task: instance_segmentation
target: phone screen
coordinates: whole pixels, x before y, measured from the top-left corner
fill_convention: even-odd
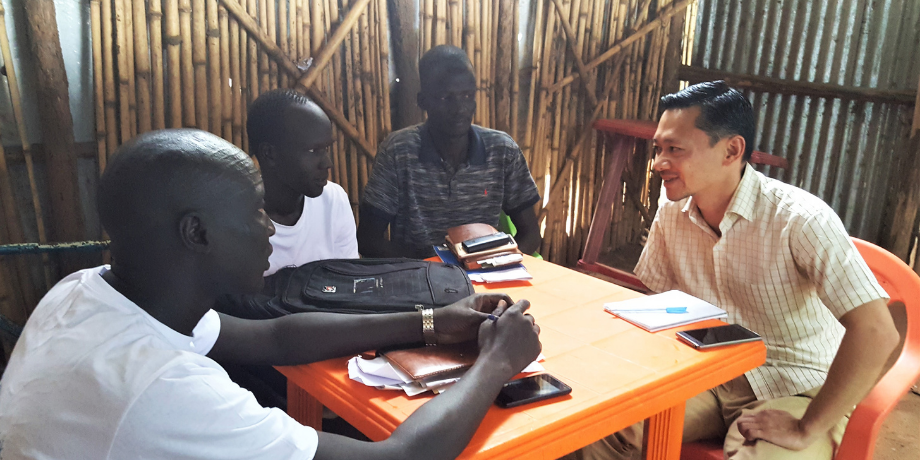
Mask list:
[[[503,407],[513,407],[527,403],[567,394],[571,393],[571,387],[548,374],[541,374],[539,375],[527,377],[509,382],[504,385],[496,400],[497,404]]]
[[[762,339],[759,335],[739,325],[733,324],[731,325],[682,331],[678,332],[678,336],[688,339],[696,345],[702,348],[711,346],[752,341]]]

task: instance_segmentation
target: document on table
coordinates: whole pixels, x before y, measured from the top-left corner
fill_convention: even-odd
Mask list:
[[[438,394],[460,379],[460,376],[447,377],[439,375],[427,379],[415,380],[389,363],[385,357],[379,357],[372,359],[366,359],[359,356],[355,356],[349,360],[347,365],[349,376],[352,380],[380,389],[397,390],[402,390],[409,396],[414,396],[429,391]],[[521,373],[541,372],[545,370],[540,361],[544,361],[544,357],[541,353],[537,359],[525,368]]]
[[[648,331],[653,332],[674,327],[711,319],[726,317],[727,313],[722,309],[703,300],[677,290],[673,290],[662,293],[623,301],[608,303],[604,305],[605,310]]]

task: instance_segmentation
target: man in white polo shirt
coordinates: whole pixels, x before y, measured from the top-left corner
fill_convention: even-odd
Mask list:
[[[842,222],[828,205],[806,191],[766,177],[747,164],[753,151],[754,117],[751,105],[744,96],[721,81],[698,84],[661,98],[662,113],[654,139],[656,154],[654,169],[661,177],[669,200],[658,211],[635,273],[654,292],[678,289],[717,305],[728,311],[728,322],[740,324],[762,335],[767,349],[766,364],[687,402],[683,440],[724,439],[724,453],[728,459],[778,459],[831,460],[843,434],[848,415],[875,383],[899,338],[886,304],[887,297],[849,239]],[[642,427],[640,423],[604,439],[572,455],[580,459],[637,458],[641,451]]]
[[[273,248],[269,268],[263,275],[268,276],[285,267],[302,265],[316,260],[331,259],[359,258],[355,222],[347,194],[340,185],[327,181],[328,171],[333,166],[328,150],[334,142],[331,122],[322,110],[306,96],[289,89],[278,89],[261,94],[250,106],[247,113],[247,130],[251,154],[258,158],[265,189],[265,211],[275,224],[276,232],[270,239]]]
[[[510,298],[500,294],[474,296],[433,311],[435,340],[446,343],[478,339],[481,352],[476,363],[451,390],[420,407],[386,440],[371,444],[303,427],[280,410],[261,407],[251,393],[234,384],[216,361],[281,365],[312,362],[381,347],[424,342],[422,312],[379,315],[295,314],[264,321],[242,320],[209,310],[217,295],[254,293],[262,287],[274,227],[264,212],[261,180],[250,158],[225,140],[199,130],[164,130],[144,134],[120,147],[100,179],[98,198],[99,218],[111,238],[112,266],[82,270],[62,280],[43,298],[26,324],[0,383],[0,458],[9,459],[359,459],[454,459],[466,446],[503,384],[538,356],[538,328],[524,311],[530,305],[524,300],[509,306]],[[500,318],[488,321],[489,312]]]

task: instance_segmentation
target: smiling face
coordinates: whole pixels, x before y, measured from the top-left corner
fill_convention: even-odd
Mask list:
[[[732,174],[738,175],[741,159],[737,151],[739,140],[742,153],[744,144],[742,136],[730,136],[713,143],[711,137],[697,126],[696,121],[702,111],[699,107],[683,108],[666,110],[661,117],[654,138],[655,158],[653,169],[660,175],[669,200],[678,201],[691,196],[712,192],[725,193],[721,189],[729,180]]]
[[[334,142],[331,123],[327,116],[315,105],[293,104],[284,108],[283,126],[284,138],[273,141],[271,156],[262,156],[269,160],[264,163],[285,186],[311,198],[320,196],[325,186],[332,163],[329,153],[329,148]]]

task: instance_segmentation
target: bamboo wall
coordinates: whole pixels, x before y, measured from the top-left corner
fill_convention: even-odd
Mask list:
[[[331,0],[318,2],[306,0],[91,0],[98,162],[100,171],[117,146],[129,138],[152,129],[194,127],[219,135],[248,152],[248,142],[245,130],[247,107],[260,93],[281,87],[293,87],[303,71],[318,64],[310,58],[326,50],[328,57],[315,79],[313,98],[324,98],[370,147],[371,153],[390,130],[387,3],[383,0]],[[349,139],[338,124],[334,131],[332,180],[344,186],[355,206],[373,162],[354,139]],[[326,45],[354,3],[358,5],[355,26],[330,48]],[[265,44],[266,40],[275,46],[273,51]],[[246,27],[249,21],[256,30]]]
[[[92,215],[95,181],[116,148],[131,137],[156,128],[193,127],[208,130],[247,150],[246,115],[248,104],[262,92],[279,87],[295,87],[310,94],[330,115],[335,123],[332,180],[344,186],[355,209],[369,175],[377,145],[392,129],[390,102],[407,86],[390,81],[418,79],[417,74],[392,74],[389,55],[411,51],[414,60],[432,46],[449,42],[465,49],[474,65],[478,84],[476,123],[508,132],[521,145],[544,200],[537,208],[545,234],[541,254],[551,261],[572,266],[580,255],[604,172],[605,159],[589,125],[600,117],[653,119],[660,93],[676,88],[676,69],[671,73],[665,62],[678,62],[685,9],[690,0],[665,1],[653,8],[651,0],[420,0],[411,22],[418,24],[411,47],[395,38],[389,23],[404,0],[91,0],[87,6],[92,40],[92,67],[96,136],[87,152],[78,152],[82,207]],[[8,225],[0,227],[0,243],[32,241],[44,213],[40,204],[47,201],[41,159],[32,168],[30,144],[27,140],[12,171],[0,160],[0,185],[19,184],[18,190],[0,189],[0,204]],[[0,313],[22,325],[41,295],[64,274],[43,256],[9,256],[0,258]],[[636,240],[647,223],[643,208],[657,200],[656,187],[647,180],[649,153],[642,150],[631,163],[626,188],[641,191],[641,201],[618,203],[619,216],[608,233],[613,246]],[[86,221],[88,238],[98,237],[98,222]],[[10,76],[12,59],[3,56]],[[16,228],[29,230],[13,239]]]

